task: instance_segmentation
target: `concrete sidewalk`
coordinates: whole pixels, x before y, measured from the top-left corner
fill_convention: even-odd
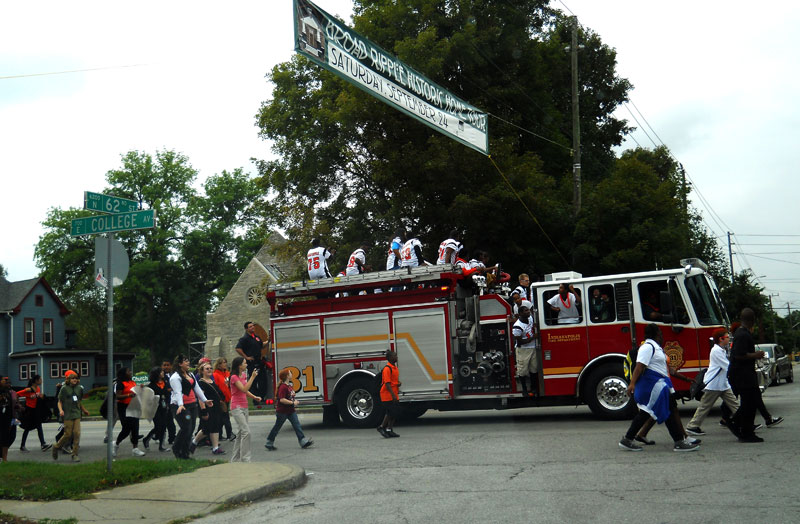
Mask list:
[[[258,500],[274,493],[303,486],[306,479],[305,471],[300,466],[271,462],[255,463],[226,463],[198,469],[193,472],[159,478],[143,483],[95,493],[93,499],[40,502],[0,500],[0,511],[33,520],[76,518],[79,522],[148,523],[165,522],[190,516],[206,515],[221,505]]]

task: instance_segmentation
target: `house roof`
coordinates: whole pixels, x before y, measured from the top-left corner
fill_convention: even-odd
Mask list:
[[[21,309],[21,304],[31,293],[37,284],[41,283],[51,296],[58,306],[62,315],[70,314],[70,312],[56,294],[47,282],[44,277],[40,277],[16,282],[11,282],[0,275],[0,311],[11,311],[17,314]]]

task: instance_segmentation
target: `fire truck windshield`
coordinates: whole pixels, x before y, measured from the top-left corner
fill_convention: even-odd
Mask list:
[[[700,325],[726,325],[727,321],[723,308],[720,302],[718,293],[712,287],[704,275],[697,275],[686,278],[685,285]]]

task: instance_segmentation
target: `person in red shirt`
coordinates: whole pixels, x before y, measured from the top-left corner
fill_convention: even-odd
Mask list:
[[[393,425],[400,413],[399,400],[399,388],[401,384],[399,381],[399,374],[397,366],[397,356],[395,352],[388,350],[386,352],[387,364],[382,371],[382,384],[380,390],[380,398],[386,413],[380,426],[376,429],[384,438],[399,437],[399,435],[393,431]]]
[[[309,447],[313,444],[313,440],[305,436],[295,411],[299,403],[295,398],[295,392],[292,386],[291,374],[287,368],[279,372],[280,385],[279,385],[275,400],[276,414],[276,421],[268,436],[265,446],[270,452],[275,450],[274,442],[277,435],[282,426],[288,418],[295,432],[300,446],[305,449]]]
[[[223,395],[223,401],[221,405],[222,411],[220,439],[225,440],[234,441],[237,437],[233,433],[230,418],[230,411],[231,391],[229,385],[229,378],[230,376],[227,359],[221,357],[216,360],[214,368],[213,376],[215,384],[219,388]],[[223,430],[227,431],[227,437],[222,437]]]
[[[27,387],[17,393],[18,397],[24,397],[26,408],[22,421],[23,435],[21,441],[20,451],[24,453],[28,452],[25,446],[28,434],[31,430],[36,429],[40,443],[42,452],[49,450],[52,445],[45,442],[42,426],[42,421],[40,413],[40,402],[44,402],[41,389],[42,379],[40,375],[34,375],[29,381]]]

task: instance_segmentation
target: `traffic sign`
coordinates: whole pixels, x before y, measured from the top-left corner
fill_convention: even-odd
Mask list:
[[[135,211],[139,209],[139,203],[136,201],[119,197],[85,191],[84,194],[84,209],[98,211],[106,213],[113,214]]]
[[[130,265],[128,254],[125,248],[119,240],[106,238],[99,236],[95,236],[95,274],[102,278],[105,282],[107,277],[112,276],[113,286],[117,287],[123,283],[128,274]],[[111,248],[111,271],[108,270],[108,253],[109,243]],[[100,279],[96,279],[96,282],[101,283]]]
[[[71,236],[79,236],[130,230],[151,228],[155,227],[156,219],[155,210],[150,209],[109,215],[94,216],[75,219],[71,220]]]

